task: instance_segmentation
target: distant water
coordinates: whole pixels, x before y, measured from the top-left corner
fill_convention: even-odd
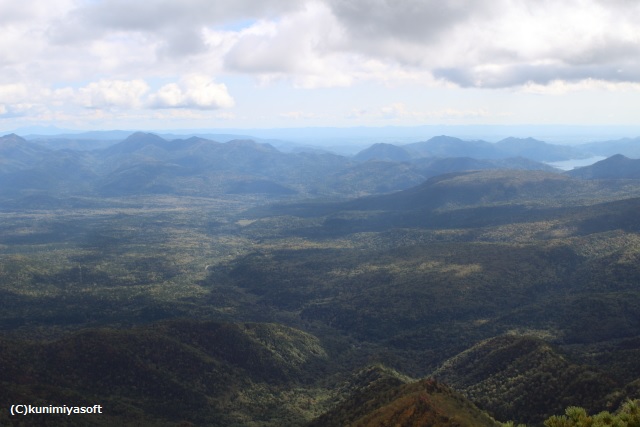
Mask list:
[[[606,157],[602,156],[595,156],[590,158],[582,159],[572,159],[564,161],[550,162],[546,162],[547,164],[565,171],[571,170],[577,167],[589,166],[599,161],[606,159]]]

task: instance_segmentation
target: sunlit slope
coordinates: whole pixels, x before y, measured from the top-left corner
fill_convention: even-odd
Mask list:
[[[447,361],[433,373],[438,379],[459,390],[479,405],[488,410],[498,419],[507,419],[515,416],[518,421],[535,424],[555,413],[562,412],[566,406],[576,405],[588,407],[598,411],[615,407],[622,396],[616,395],[618,384],[603,372],[577,363],[559,352],[542,339],[531,336],[505,335],[481,342]]]
[[[312,422],[308,427],[401,426],[412,427],[431,426],[436,427],[491,427],[500,425],[465,398],[448,387],[431,379],[412,381],[402,378],[397,373],[379,366],[373,366],[362,370],[355,375],[349,388],[349,394],[339,405]]]

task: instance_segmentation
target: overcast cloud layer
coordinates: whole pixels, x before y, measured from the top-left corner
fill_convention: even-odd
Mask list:
[[[237,0],[231,1],[177,0],[0,0],[0,128],[10,128],[12,123],[112,126],[127,123],[175,120],[175,124],[258,126],[280,117],[285,124],[298,119],[307,124],[368,124],[445,122],[471,123],[527,120],[526,115],[541,122],[558,120],[544,115],[544,106],[575,102],[580,113],[566,116],[565,121],[594,121],[584,109],[584,98],[607,103],[619,96],[619,109],[636,108],[640,79],[640,3],[628,0],[493,0],[489,1],[467,0]],[[526,108],[509,106],[511,102],[527,104]],[[623,114],[612,122],[631,119]],[[608,120],[598,111],[602,124]]]

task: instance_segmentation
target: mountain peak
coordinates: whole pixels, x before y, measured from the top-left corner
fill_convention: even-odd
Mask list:
[[[167,141],[156,134],[141,132],[135,132],[119,143],[111,147],[107,148],[106,152],[113,154],[119,154],[132,153],[150,145],[165,148]]]
[[[152,133],[137,131],[128,136],[123,142],[137,142],[141,141],[148,142],[165,142],[165,140],[157,135]]]
[[[601,161],[602,162],[617,162],[622,161],[631,160],[630,158],[622,154],[616,154],[612,156],[611,156],[608,158]]]
[[[567,174],[574,177],[585,179],[640,179],[640,159],[632,159],[620,154],[616,154],[612,156],[591,165],[571,170]]]
[[[571,147],[551,144],[531,137],[525,138],[509,137],[496,142],[495,146],[498,150],[505,155],[510,157],[519,156],[525,157],[537,161],[559,161],[573,158],[577,158],[581,155],[580,150]]]
[[[252,148],[258,151],[279,152],[277,149],[270,144],[266,143],[258,143],[253,140],[249,139],[235,139],[225,143],[229,146],[233,147]]]
[[[429,141],[463,141],[459,138],[447,135],[437,135],[439,136],[435,136],[429,139]]]
[[[376,160],[395,161],[407,161],[411,159],[411,155],[404,149],[395,145],[386,143],[376,143],[354,155],[354,159],[358,161]]]
[[[496,149],[494,145],[488,142],[480,140],[463,140],[459,138],[444,135],[440,135],[429,139],[430,140],[405,145],[403,148],[410,152],[422,157],[466,157],[489,158],[496,158]]]
[[[0,142],[11,142],[15,144],[16,143],[27,143],[27,141],[23,138],[14,133],[10,133],[0,137]]]

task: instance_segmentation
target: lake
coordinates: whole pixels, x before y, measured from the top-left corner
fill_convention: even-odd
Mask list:
[[[599,161],[606,159],[606,156],[595,156],[590,158],[580,159],[572,159],[563,161],[551,162],[544,162],[547,164],[565,171],[575,169],[573,168],[588,166],[593,164]]]

